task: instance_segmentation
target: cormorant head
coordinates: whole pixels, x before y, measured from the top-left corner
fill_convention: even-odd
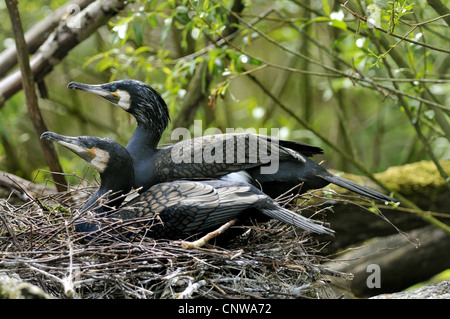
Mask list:
[[[133,163],[131,157],[126,150],[126,149],[116,142],[105,138],[86,136],[73,137],[61,135],[53,132],[46,132],[41,135],[41,139],[44,139],[55,142],[62,145],[79,156],[100,173],[102,180],[111,176],[111,179],[116,178],[118,175],[129,176],[129,179],[133,181],[134,177],[133,172]]]
[[[89,136],[85,136],[73,137],[60,135],[52,132],[46,132],[41,135],[41,139],[52,141],[62,145],[79,156],[100,173],[101,182],[99,188],[83,206],[81,211],[91,210],[100,216],[103,216],[113,208],[119,207],[125,199],[125,195],[131,190],[134,183],[134,174],[132,160],[126,149],[119,144],[109,139]],[[101,224],[94,221],[84,221],[75,225],[75,229],[79,232],[89,232],[97,230]]]
[[[162,134],[167,126],[170,119],[168,108],[165,102],[159,93],[148,85],[140,81],[134,80],[122,80],[109,83],[92,85],[75,82],[70,82],[67,88],[81,90],[99,95],[112,103],[117,105],[134,116],[138,124],[146,130],[157,131]]]

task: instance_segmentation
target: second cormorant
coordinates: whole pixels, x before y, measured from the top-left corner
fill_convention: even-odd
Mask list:
[[[93,232],[105,227],[115,221],[120,221],[122,225],[133,225],[146,235],[153,238],[182,239],[195,234],[213,229],[236,217],[243,216],[250,210],[255,210],[269,217],[300,228],[307,231],[322,234],[333,234],[332,230],[316,223],[310,219],[282,207],[268,196],[250,184],[228,181],[215,180],[207,181],[177,181],[162,183],[154,185],[130,201],[122,205],[126,195],[132,188],[134,181],[133,161],[127,151],[119,144],[109,139],[88,136],[72,137],[60,135],[52,132],[46,132],[40,137],[61,144],[79,156],[99,172],[101,181],[99,188],[81,211],[93,210],[94,214],[92,220],[86,220],[76,225],[76,230],[82,232]],[[126,231],[126,226],[121,230],[126,234],[133,233]],[[144,227],[145,223],[150,223],[152,227]]]
[[[167,106],[161,95],[145,83],[135,80],[122,80],[104,84],[91,85],[74,82],[69,83],[68,88],[86,91],[101,96],[134,116],[138,125],[126,147],[135,164],[135,187],[143,187],[144,190],[157,183],[181,179],[203,179],[207,178],[244,181],[260,187],[268,195],[275,198],[290,191],[299,192],[298,186],[301,185],[301,192],[322,188],[332,183],[369,198],[386,202],[398,202],[394,198],[330,173],[320,165],[308,158],[323,152],[320,148],[299,142],[280,140],[266,136],[251,134],[221,134],[204,136],[182,141],[164,148],[156,148],[169,121],[169,114]],[[273,160],[277,161],[278,170],[268,173],[262,170]],[[244,151],[239,150],[239,145],[245,145]],[[205,160],[205,154],[210,156],[210,160]],[[174,158],[184,160],[178,163]]]

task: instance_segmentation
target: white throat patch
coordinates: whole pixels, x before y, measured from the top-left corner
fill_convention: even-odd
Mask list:
[[[104,172],[108,164],[110,158],[109,153],[105,151],[97,148],[95,148],[95,152],[96,156],[94,158],[89,164],[100,173]]]
[[[130,108],[130,96],[128,92],[124,90],[118,90],[115,92],[120,98],[120,99],[117,104],[123,109],[126,111]]]

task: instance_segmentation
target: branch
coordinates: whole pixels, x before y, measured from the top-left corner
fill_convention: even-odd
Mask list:
[[[45,185],[34,183],[25,179],[10,173],[2,171],[0,171],[0,188],[6,188],[8,191],[16,193],[20,198],[29,200],[36,197],[40,197],[55,193],[56,193],[56,189],[51,185]]]
[[[414,44],[431,49],[432,50],[441,52],[446,53],[450,53],[450,50],[429,45],[423,42],[417,41],[413,39],[408,38],[404,36],[389,32],[389,31],[382,28],[381,27],[373,26],[373,28],[384,33],[388,35],[410,43]],[[364,17],[353,11],[346,6],[346,3],[342,4],[339,5],[346,10],[351,14],[357,19],[364,22],[367,22],[367,17]],[[423,23],[429,23],[430,21],[434,21],[441,18],[445,19],[450,17],[446,15],[425,22]]]
[[[73,17],[70,21],[66,20],[61,23],[33,56],[30,61],[31,71],[36,82],[42,80],[68,53],[72,49],[96,31],[101,26],[105,24],[129,3],[124,0],[100,0],[94,2]],[[21,71],[16,71],[2,80],[0,83],[0,108],[2,108],[5,101],[12,97],[16,93],[22,89],[21,76]]]
[[[401,201],[404,206],[414,209],[420,210],[420,208],[399,193],[394,191],[384,183],[377,178],[375,176],[363,163],[356,158],[354,158],[349,154],[343,151],[322,134],[316,130],[313,126],[294,113],[279,99],[275,96],[259,81],[249,73],[249,78],[262,89],[264,93],[268,95],[282,109],[300,124],[308,130],[312,132],[341,156],[353,164],[368,177],[383,189],[389,193],[394,192],[396,198]],[[450,227],[432,216],[426,215],[421,215],[421,217],[429,223],[442,229],[450,235]]]
[[[25,40],[28,48],[28,52],[32,54],[42,45],[45,40],[47,35],[55,29],[63,16],[70,12],[70,8],[75,5],[82,10],[89,4],[95,0],[72,0],[58,8],[51,14],[31,27],[25,34]],[[0,76],[4,76],[8,72],[17,64],[17,56],[16,47],[13,46],[0,53]]]
[[[25,94],[27,109],[37,135],[40,136],[43,132],[47,131],[47,129],[40,112],[34,83],[33,75],[31,72],[29,61],[28,52],[24,36],[20,17],[17,5],[17,0],[7,0],[6,3],[11,21],[17,49],[17,57],[22,77],[22,83]],[[63,172],[54,146],[49,141],[39,140],[47,162],[52,172],[56,172],[53,175],[58,191],[64,191],[67,187],[67,183],[63,175],[58,173]]]
[[[197,69],[189,83],[188,94],[184,100],[180,111],[173,123],[173,127],[185,127],[192,123],[193,118],[202,101],[206,100],[208,95],[207,93],[212,80],[212,78],[205,68],[207,64],[203,62]],[[233,37],[237,30],[235,26],[235,21],[232,21],[232,17],[230,15],[230,22],[227,27],[223,32],[223,37]],[[235,1],[231,10],[241,12],[244,8],[242,1]],[[217,47],[218,46],[217,42],[220,39],[212,39]],[[192,8],[196,8],[191,3]],[[203,52],[207,54],[207,51]],[[184,60],[187,57],[183,57]]]
[[[418,282],[426,280],[432,276],[448,268],[450,261],[449,255],[441,253],[450,249],[450,242],[446,233],[441,230],[430,227],[424,227],[410,232],[410,236],[417,239],[420,244],[419,248],[407,241],[399,234],[383,237],[379,237],[366,241],[364,245],[356,249],[350,249],[343,254],[338,256],[335,261],[325,263],[326,267],[339,272],[351,271],[354,276],[352,282],[337,279],[333,279],[332,285],[350,290],[359,297],[367,297],[376,294],[398,291],[402,290]],[[377,265],[381,268],[382,283],[380,288],[372,289],[366,284],[369,276],[368,267],[371,263]]]
[[[427,3],[440,15],[445,17],[443,18],[446,23],[446,24],[450,26],[450,9],[445,6],[440,0],[427,0]]]
[[[266,34],[248,23],[232,12],[229,12],[239,19],[241,23],[256,32],[269,42],[284,51],[305,60],[322,68],[332,73],[313,72],[284,66],[285,65],[276,64],[258,57],[253,54],[234,45],[225,38],[222,37],[232,48],[241,53],[270,67],[291,72],[326,77],[346,77],[360,83],[367,83],[372,86],[375,86],[379,91],[390,92],[396,95],[400,94],[424,103],[432,107],[440,109],[450,113],[450,108],[435,102],[400,91],[390,87],[378,84],[375,84],[373,80],[361,74],[351,74],[347,72],[339,70],[331,66],[325,65],[319,61],[313,59],[299,52],[297,52],[287,47],[282,45]]]
[[[389,50],[394,46],[385,38],[374,38],[374,34],[369,29],[369,33],[364,36],[370,38],[372,42],[378,41],[383,48],[390,51],[390,55],[399,68],[405,70],[404,75],[410,78],[416,78],[417,76],[416,72],[413,73],[412,70],[406,61],[404,56],[396,50]],[[450,125],[449,125],[445,114],[443,113],[444,109],[434,106],[436,105],[426,104],[430,107],[435,110],[435,115],[436,121],[439,125],[445,134],[446,138],[450,140]],[[426,100],[431,101],[437,102],[440,104],[438,100],[431,92],[427,86],[423,82],[419,84],[420,88],[417,92],[423,90],[425,94],[421,93],[421,98],[426,97]],[[441,18],[441,17],[433,19],[424,22],[415,24],[415,26],[421,26],[425,25],[431,21]],[[395,94],[399,96],[401,94],[393,92]],[[392,82],[398,79],[392,79],[391,78]],[[361,6],[361,10],[364,11],[362,7]],[[398,89],[397,85],[394,87]],[[419,101],[423,103],[423,101]]]
[[[229,221],[217,229],[209,233],[197,240],[192,242],[186,241],[182,241],[181,244],[182,248],[187,249],[191,249],[203,247],[205,245],[212,239],[222,234],[228,229],[235,224],[238,220],[237,218],[236,218]]]
[[[193,122],[195,114],[197,110],[202,104],[202,102],[206,100],[207,96],[205,92],[207,92],[211,82],[212,78],[208,73],[207,69],[207,64],[204,62],[198,65],[192,78],[190,79],[187,91],[188,93],[184,99],[181,108],[178,113],[177,117],[173,120],[173,127],[187,127]],[[204,91],[203,87],[207,88]]]

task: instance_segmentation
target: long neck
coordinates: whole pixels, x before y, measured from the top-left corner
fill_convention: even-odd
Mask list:
[[[126,148],[133,159],[145,159],[154,154],[162,135],[167,127],[170,120],[169,111],[166,104],[159,94],[151,88],[147,86],[147,89],[141,91],[136,103],[135,101],[130,108],[130,112],[136,120],[137,126]]]
[[[150,129],[146,128],[142,125],[138,125],[135,130],[126,147],[127,150],[134,160],[147,159],[152,156],[153,156],[156,151],[157,146],[162,136],[162,132],[151,131]]]
[[[101,182],[100,187],[84,206],[82,210],[90,209],[99,214],[109,211],[111,209],[119,207],[125,199],[125,195],[131,190],[134,182],[132,172],[125,169],[114,173],[116,175],[108,174],[100,174]]]

